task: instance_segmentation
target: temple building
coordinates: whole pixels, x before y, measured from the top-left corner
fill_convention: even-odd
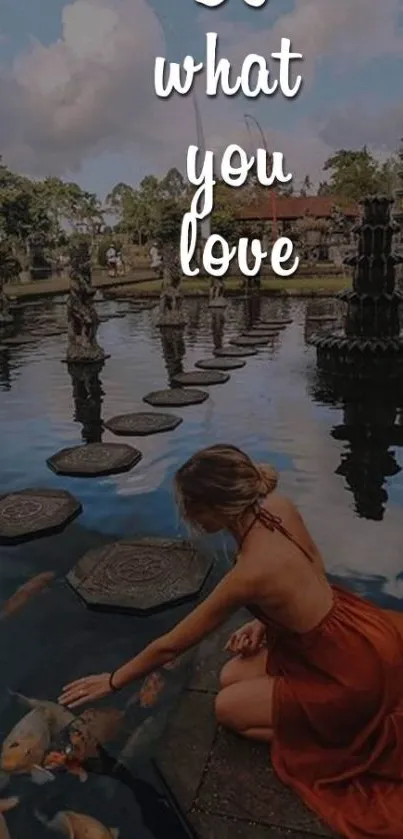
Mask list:
[[[340,200],[333,196],[283,196],[267,191],[267,196],[249,202],[241,203],[237,212],[238,218],[248,225],[262,225],[262,235],[267,245],[274,236],[288,235],[298,242],[303,258],[320,261],[331,258],[331,248],[338,249],[349,246],[352,228],[360,214],[359,204],[340,205]]]

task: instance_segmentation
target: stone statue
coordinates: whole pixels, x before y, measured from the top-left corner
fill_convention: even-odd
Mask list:
[[[67,362],[72,363],[87,363],[99,362],[107,357],[97,341],[96,336],[99,324],[99,319],[94,304],[95,291],[91,286],[91,261],[89,249],[86,244],[81,244],[71,250],[70,255],[70,289],[67,307],[68,333],[68,339]]]
[[[210,286],[209,297],[209,308],[222,308],[226,306],[226,301],[224,295],[224,283],[221,277],[215,277],[212,281]]]
[[[182,327],[187,323],[182,309],[182,295],[180,291],[181,269],[179,260],[178,249],[173,243],[165,243],[162,250],[163,278],[160,301],[159,314],[157,325],[162,327],[165,326],[173,326]]]

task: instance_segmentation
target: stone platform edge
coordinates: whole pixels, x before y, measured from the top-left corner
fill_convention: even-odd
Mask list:
[[[214,698],[218,689],[218,672],[229,656],[223,650],[229,633],[249,618],[238,615],[202,643],[194,656],[190,679],[170,717],[163,737],[155,755],[157,765],[198,839],[315,839],[335,836],[312,815],[297,798],[277,780],[271,767],[269,748],[262,744],[254,744],[223,730],[217,725],[214,714]]]

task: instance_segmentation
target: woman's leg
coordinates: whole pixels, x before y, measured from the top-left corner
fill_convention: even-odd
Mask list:
[[[217,719],[220,724],[244,737],[266,743],[271,742],[273,734],[273,703],[274,679],[266,676],[241,680],[223,688],[216,697],[215,709]]]
[[[223,667],[220,674],[220,684],[221,688],[225,688],[235,683],[245,680],[260,678],[266,676],[267,648],[263,648],[253,655],[247,656],[236,656],[229,660]]]

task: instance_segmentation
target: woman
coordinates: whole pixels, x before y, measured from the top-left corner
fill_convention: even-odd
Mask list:
[[[305,802],[340,834],[353,839],[366,837],[403,838],[403,641],[399,629],[399,615],[387,613],[327,581],[322,559],[293,503],[276,493],[277,476],[271,468],[255,465],[246,454],[231,445],[217,445],[195,454],[177,473],[175,481],[177,497],[184,517],[190,524],[211,534],[225,528],[235,537],[239,548],[234,568],[221,581],[210,596],[171,631],[148,646],[144,651],[115,671],[81,679],[66,686],[59,701],[71,708],[105,696],[169,662],[212,632],[236,610],[246,605],[256,619],[231,637],[228,647],[238,654],[223,668],[215,712],[220,723],[245,737],[271,744],[273,766],[281,780],[297,791]]]

